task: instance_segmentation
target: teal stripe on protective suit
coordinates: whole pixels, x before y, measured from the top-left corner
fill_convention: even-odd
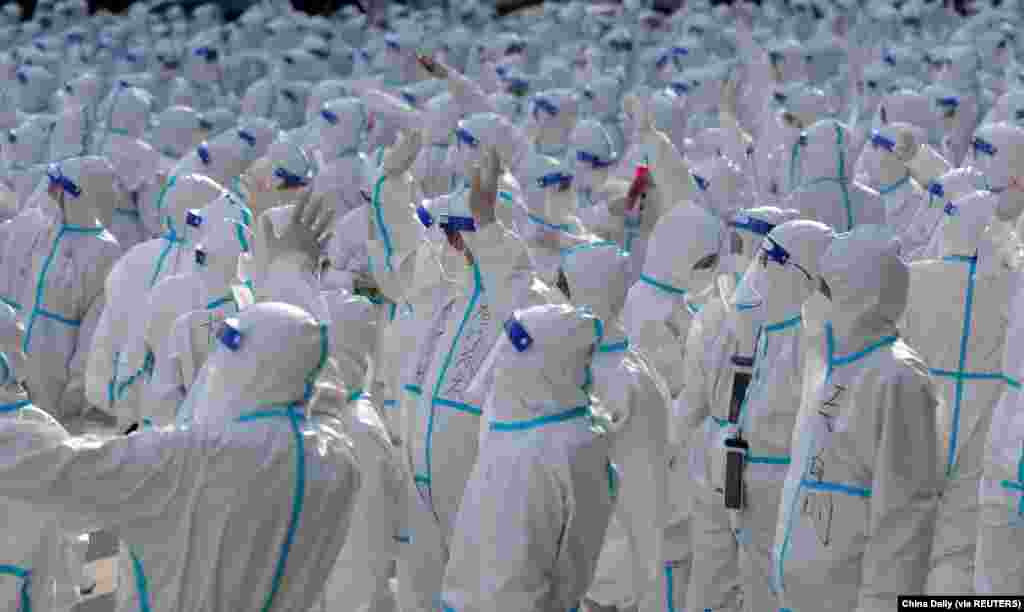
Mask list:
[[[385,251],[385,266],[388,272],[393,272],[392,258],[393,250],[390,234],[384,221],[383,213],[380,201],[380,196],[383,184],[387,176],[383,174],[376,182],[371,203],[375,216],[377,227],[382,240]]]
[[[547,415],[523,421],[494,421],[490,422],[489,427],[491,431],[523,431],[585,417],[589,414],[589,410],[588,406],[580,406],[557,414]]]
[[[148,590],[148,583],[141,560],[138,557],[135,552],[130,550],[129,552],[132,563],[132,567],[136,585],[136,592],[138,599],[140,612],[151,612],[151,602]]]
[[[235,301],[233,295],[229,295],[212,301],[206,305],[206,309],[211,310],[217,308],[226,304],[235,304]]]
[[[664,568],[665,568],[666,582],[666,606],[665,608],[666,612],[675,612],[674,601],[673,566],[671,562],[666,562]]]
[[[0,413],[8,413],[17,411],[23,408],[31,405],[31,400],[22,400],[14,403],[0,405]]]
[[[1024,442],[1022,442],[1022,446],[1020,458],[1018,462],[1018,481],[1004,480],[1000,482],[1002,487],[1016,492],[1022,496],[1018,504],[1018,516],[1024,516]]]
[[[968,263],[968,281],[965,299],[965,305],[957,371],[952,373],[941,370],[930,370],[935,375],[952,377],[955,381],[955,396],[952,420],[952,428],[947,456],[946,476],[950,477],[953,473],[959,435],[960,417],[962,406],[964,387],[964,380],[968,379],[969,374],[965,370],[972,319],[973,302],[977,263],[977,256],[963,256],[956,255],[943,257],[944,261],[951,262]]]
[[[54,240],[53,245],[43,264],[36,286],[34,306],[28,320],[22,346],[23,352],[28,354],[33,330],[37,317],[42,316],[68,325],[77,327],[81,322],[64,318],[41,307],[44,302],[45,282],[50,267],[59,247],[61,240],[66,233],[78,233],[98,235],[104,232],[103,228],[89,228],[71,225],[63,224]]]
[[[630,345],[628,339],[622,341],[610,344],[602,344],[597,347],[597,352],[603,353],[622,352],[628,350]]]
[[[31,579],[32,571],[20,567],[15,565],[0,565],[0,575],[8,575],[13,576],[21,581],[21,587],[19,593],[19,612],[32,612],[31,599],[30,595],[31,587]]]
[[[441,369],[431,395],[431,400],[425,444],[425,458],[427,494],[428,502],[433,509],[432,490],[432,460],[431,456],[434,427],[436,415],[436,407],[440,405],[454,408],[475,415],[479,415],[483,412],[474,406],[440,398],[439,393],[459,342],[470,317],[477,306],[483,290],[481,274],[475,261],[473,265],[474,281],[474,287],[472,295],[465,309],[463,316],[449,350],[446,355]]]
[[[12,300],[5,297],[0,296],[0,302],[1,302],[9,306],[16,311],[22,311],[22,306],[16,302]]]
[[[177,235],[176,230],[170,226],[166,233],[160,238],[167,241],[157,259],[156,265],[149,281],[148,286],[150,289],[154,286],[163,268],[165,261],[171,250],[175,244],[184,244],[185,240]],[[165,218],[167,223],[172,223],[169,216]]]
[[[302,433],[299,427],[299,423],[305,420],[305,416],[297,410],[298,404],[294,403],[282,408],[272,408],[242,415],[238,418],[238,422],[248,422],[261,419],[282,417],[288,419],[294,436],[296,455],[296,479],[291,516],[287,532],[276,567],[270,592],[268,594],[261,612],[269,612],[272,608],[274,601],[279,590],[283,579],[287,561],[297,528],[304,504],[306,474],[305,459]]]
[[[807,478],[807,467],[805,467],[788,511],[783,515],[789,518],[785,527],[783,541],[780,548],[773,578],[773,589],[777,592],[785,591],[783,578],[785,558],[790,545],[793,525],[791,519],[797,516],[796,508],[801,496],[801,489],[817,490],[849,495],[854,497],[867,498],[871,497],[871,489],[848,484],[826,481],[815,481]],[[835,367],[848,365],[866,357],[877,350],[893,344],[899,339],[894,336],[884,337],[861,350],[848,355],[836,357],[834,333],[831,322],[827,322],[826,327],[827,368],[826,381],[830,380]]]

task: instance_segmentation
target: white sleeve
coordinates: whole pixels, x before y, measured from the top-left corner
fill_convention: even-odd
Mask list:
[[[928,572],[939,481],[937,470],[936,399],[929,389],[928,376],[908,373],[877,389],[877,425],[879,430],[873,472],[867,547],[862,560],[861,585],[856,612],[882,612],[894,609],[898,594],[923,593]]]
[[[202,453],[194,441],[195,431],[153,430],[104,442],[85,438],[72,438],[57,443],[45,430],[47,426],[25,420],[7,419],[0,422],[0,495],[34,504],[42,510],[62,517],[65,528],[76,533],[113,527],[127,521],[155,517],[166,511],[175,497],[182,494],[201,471]]]

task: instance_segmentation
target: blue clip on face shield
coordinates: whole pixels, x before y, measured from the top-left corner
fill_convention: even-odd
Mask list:
[[[533,99],[534,113],[535,118],[539,111],[543,111],[552,117],[558,116],[559,108],[553,101],[543,97],[536,97]]]
[[[544,189],[554,186],[556,186],[560,189],[566,189],[572,184],[573,176],[562,172],[552,172],[537,179],[537,186]]]
[[[306,178],[293,173],[282,167],[278,167],[274,172],[274,176],[282,180],[277,189],[284,190],[301,188],[309,185],[309,180]]]
[[[198,209],[189,209],[186,213],[186,224],[191,227],[200,228],[203,222],[203,217],[201,213]]]
[[[936,100],[936,104],[942,112],[944,118],[950,118],[954,116],[960,104],[959,98],[953,96],[943,97]]]
[[[205,266],[207,258],[207,255],[205,250],[201,248],[195,248],[195,263],[200,266]]]
[[[217,50],[209,47],[203,46],[195,49],[194,54],[195,56],[204,58],[206,62],[211,63],[215,62],[219,59],[219,54]]]
[[[250,147],[256,147],[256,137],[250,132],[243,129],[238,131],[238,137],[243,141]]]
[[[459,127],[455,129],[455,133],[458,143],[467,145],[467,146],[475,148],[479,145],[479,140],[463,127]]]
[[[519,352],[524,352],[534,343],[532,338],[520,321],[514,315],[506,320],[503,326],[506,334],[514,348]]]
[[[873,130],[871,137],[871,143],[874,148],[879,149],[883,149],[889,152],[894,152],[896,146],[895,142],[882,134],[878,130]]]
[[[238,328],[238,320],[235,318],[228,318],[222,322],[217,331],[216,336],[221,344],[233,352],[237,352],[242,346],[243,335]]]
[[[709,181],[701,176],[696,174],[692,174],[695,183],[700,191],[705,192],[707,191],[710,185]]]
[[[577,161],[591,165],[595,169],[599,169],[606,168],[612,165],[612,161],[600,159],[602,158],[589,152],[581,150],[577,152]]]
[[[320,111],[320,115],[328,124],[333,125],[337,125],[339,121],[338,115],[335,113],[325,108]]]
[[[58,187],[64,192],[70,195],[74,198],[80,197],[82,192],[79,186],[69,178],[62,174],[60,167],[56,164],[51,164],[47,170],[47,175],[51,187]]]
[[[734,219],[729,222],[729,226],[738,229],[747,231],[760,236],[767,236],[776,226],[770,223],[745,215],[737,215]]]
[[[209,165],[211,158],[208,146],[204,143],[199,145],[196,151],[198,156],[204,165]]]
[[[972,141],[972,146],[976,158],[979,152],[993,157],[999,150],[992,144],[980,137],[975,137]]]

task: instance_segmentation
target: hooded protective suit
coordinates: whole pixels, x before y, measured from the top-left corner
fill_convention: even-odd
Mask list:
[[[25,332],[23,350],[27,357],[25,381],[33,403],[58,418],[72,431],[80,431],[88,408],[85,393],[85,370],[89,347],[105,302],[104,281],[122,251],[115,238],[106,231],[97,219],[103,217],[103,208],[109,205],[109,180],[104,191],[102,176],[94,174],[96,158],[76,158],[49,167],[48,171],[49,195],[46,199],[48,224],[38,249],[33,249],[30,277],[34,291],[25,304]]]
[[[797,218],[797,211],[784,211],[770,206],[744,210],[732,215],[729,224],[735,231],[728,234],[722,229],[716,282],[707,302],[691,323],[686,343],[685,379],[682,390],[673,409],[678,439],[689,443],[689,468],[692,481],[692,508],[691,535],[695,561],[687,590],[687,609],[742,610],[736,534],[728,514],[722,512],[724,501],[724,470],[721,449],[729,432],[727,417],[737,376],[750,373],[750,355],[755,352],[755,334],[761,313],[740,325],[728,318],[740,306],[735,300],[741,298],[735,278],[740,276],[737,270],[746,268],[766,235],[777,225]]]
[[[257,217],[270,208],[286,205],[294,202],[302,191],[292,187],[305,187],[313,182],[319,171],[315,160],[305,153],[298,140],[283,135],[268,146],[265,154],[253,163],[240,180],[241,189],[247,193],[246,204]]]
[[[573,175],[573,187],[576,198],[576,206],[573,212],[587,230],[610,239],[621,240],[623,232],[622,221],[612,215],[607,202],[601,201],[600,190],[607,180],[610,166],[616,161],[616,151],[608,134],[599,122],[588,119],[579,122],[569,136],[566,163],[568,172]]]
[[[796,611],[830,609],[866,611],[892,610],[898,593],[923,593],[938,481],[935,416],[938,400],[923,361],[897,335],[895,324],[905,309],[909,273],[893,234],[878,226],[866,225],[836,237],[821,261],[821,278],[831,298],[823,363],[807,367],[813,385],[803,400],[793,437],[792,459],[782,494],[773,559],[773,572],[782,607]]]
[[[310,120],[311,133],[315,138],[314,155],[321,169],[314,184],[314,195],[329,197],[334,200],[339,219],[349,212],[366,204],[359,191],[367,188],[369,181],[367,174],[368,161],[363,153],[370,132],[374,126],[373,116],[364,102],[356,98],[331,99],[318,110],[318,115]]]
[[[198,175],[171,177],[164,191],[163,206],[166,234],[162,237],[139,244],[119,259],[105,280],[106,301],[88,357],[85,391],[91,404],[113,413],[118,413],[125,425],[138,421],[133,416],[137,407],[125,404],[123,412],[115,407],[124,389],[131,387],[140,375],[137,369],[146,354],[140,344],[128,351],[130,342],[142,341],[144,306],[149,290],[164,278],[184,272],[192,266],[191,254],[187,246],[193,226],[187,224],[187,210],[201,208],[225,192],[215,182]],[[139,353],[132,358],[141,360],[135,369],[131,369],[127,360],[129,353]],[[240,204],[235,204],[235,218],[244,218],[244,210]]]
[[[333,337],[338,340],[332,352],[336,365],[336,374],[342,386],[349,434],[353,439],[356,454],[365,482],[355,506],[349,537],[333,569],[324,594],[325,610],[343,601],[348,609],[364,612],[383,612],[396,610],[394,598],[389,587],[390,570],[403,537],[400,527],[406,492],[401,467],[395,460],[396,452],[384,421],[378,412],[379,400],[362,389],[372,348],[376,341],[379,307],[361,297],[338,295],[339,299],[329,299]]]
[[[221,334],[221,343],[210,358],[195,423],[185,429],[151,430],[101,443],[83,439],[46,444],[35,427],[12,420],[1,429],[3,494],[59,513],[69,524],[82,528],[117,528],[127,548],[132,577],[119,591],[119,611],[146,609],[163,612],[242,606],[248,609],[310,609],[316,602],[347,535],[349,518],[360,483],[357,465],[337,415],[304,414],[302,405],[328,356],[328,329],[302,310],[282,303],[252,305]]]
[[[931,558],[931,566],[926,592],[938,594],[970,593],[973,587],[974,529],[978,519],[978,494],[984,466],[984,450],[994,408],[1007,384],[1000,371],[1002,351],[1008,324],[1006,308],[1020,280],[1016,270],[1010,268],[991,229],[998,198],[990,193],[978,192],[961,198],[947,206],[947,217],[939,228],[942,260],[920,261],[911,265],[909,300],[903,325],[906,338],[917,346],[930,367],[941,401],[937,418],[938,471],[945,476]]]
[[[731,404],[722,447],[714,448],[709,479],[715,482],[722,473],[721,487],[728,488],[732,477],[727,468],[726,454],[732,452],[730,444],[741,441],[746,443],[742,472],[743,498],[738,508],[725,506],[734,531],[744,594],[744,610],[756,610],[775,599],[772,590],[772,553],[779,500],[790,459],[791,433],[800,407],[805,351],[801,305],[817,288],[818,262],[832,239],[832,229],[818,222],[797,220],[779,225],[767,235],[736,292],[734,300],[742,308],[732,314],[738,326],[757,325],[757,337],[752,378],[737,409]]]
[[[174,423],[178,406],[185,399],[186,381],[180,378],[180,370],[172,356],[171,335],[174,322],[180,316],[191,311],[206,310],[207,344],[212,347],[218,324],[240,310],[231,286],[237,283],[238,256],[250,251],[250,243],[245,222],[235,221],[213,225],[194,246],[195,267],[192,272],[167,278],[155,285],[148,295],[143,324],[145,346],[148,353],[153,355],[151,379],[142,392],[141,415],[144,420],[150,419],[157,427]],[[203,216],[202,211],[195,211],[193,215]]]
[[[1003,358],[1003,372],[1006,376],[1007,387],[995,410],[984,454],[984,471],[980,489],[980,507],[974,573],[974,592],[980,595],[1016,594],[1024,588],[1024,576],[1017,551],[1023,542],[1024,512],[1021,501],[1024,490],[1024,442],[1021,407],[1021,381],[1024,375],[1019,353],[1022,325],[1013,325],[1008,331]],[[1024,296],[1019,286],[1012,303],[1008,305],[1010,321],[1019,321]]]
[[[4,511],[7,518],[7,532],[0,570],[0,599],[7,610],[53,610],[57,612],[69,612],[77,600],[72,577],[79,568],[73,566],[67,553],[72,541],[62,530],[58,515],[46,512],[23,502],[4,500]],[[22,329],[12,308],[0,304],[0,358],[2,381],[0,385],[0,423],[17,423],[34,431],[43,447],[60,444],[69,438],[67,431],[51,416],[32,405],[21,386],[21,380],[24,375],[25,356],[21,351]]]
[[[946,216],[944,209],[947,204],[975,191],[984,189],[985,177],[975,167],[950,170],[928,184],[927,201],[914,218],[905,234],[908,243],[923,245],[907,254],[911,261],[941,258],[938,236],[938,229]]]
[[[189,151],[201,143],[208,136],[210,126],[201,117],[198,112],[188,107],[180,106],[172,106],[159,113],[152,123],[150,131],[146,139],[163,156],[160,169],[168,173],[175,163]]]
[[[915,219],[927,202],[927,193],[913,177],[907,165],[917,154],[926,137],[922,129],[905,123],[892,123],[882,126],[873,132],[858,160],[857,180],[877,191],[885,206],[886,225],[899,235],[904,252],[911,252],[925,245],[920,234],[907,233]]]
[[[800,167],[799,186],[786,201],[786,206],[798,210],[806,217],[826,224],[838,231],[847,231],[860,224],[884,224],[886,220],[884,203],[878,194],[851,178],[856,152],[852,147],[850,130],[837,121],[827,120],[818,122],[802,133],[793,150],[793,155],[800,161],[795,166]]]
[[[670,461],[668,435],[670,397],[668,389],[660,375],[642,353],[632,347],[624,329],[617,322],[626,298],[630,258],[614,243],[599,242],[580,245],[565,252],[563,267],[572,303],[588,309],[603,322],[600,339],[591,364],[592,390],[601,400],[600,408],[592,408],[596,422],[600,423],[611,442],[610,460],[622,482],[616,486],[616,511],[619,523],[625,527],[633,564],[633,592],[639,610],[662,610],[668,586],[664,562],[663,544],[668,515],[668,466]],[[617,554],[606,547],[604,554]]]
[[[487,401],[489,421],[485,447],[472,473],[458,517],[442,594],[441,609],[462,611],[505,610],[541,611],[574,609],[591,581],[612,506],[604,468],[608,457],[608,439],[592,431],[586,419],[593,402],[585,388],[589,361],[601,327],[592,316],[566,305],[542,305],[515,311],[493,351],[493,386]]]

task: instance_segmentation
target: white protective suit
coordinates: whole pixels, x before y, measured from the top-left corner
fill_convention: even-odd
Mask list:
[[[769,607],[775,599],[772,589],[772,554],[780,497],[791,457],[791,436],[800,406],[805,350],[801,304],[817,290],[818,263],[832,239],[832,228],[813,221],[798,220],[780,224],[767,235],[736,292],[734,300],[740,309],[733,314],[738,326],[757,326],[753,376],[742,398],[733,423],[731,405],[723,439],[746,442],[742,474],[743,498],[740,509],[725,509],[734,530],[744,594],[744,609],[750,611]],[[710,479],[715,480],[721,472],[723,487],[728,486],[725,456],[729,449],[718,447],[713,450]]]
[[[70,612],[77,598],[73,583],[72,572],[77,571],[68,555],[71,540],[62,529],[58,515],[43,511],[26,503],[4,499],[3,512],[7,518],[4,550],[0,562],[0,601],[5,609],[21,611],[40,610],[59,612]],[[3,304],[0,308],[0,377],[0,423],[16,423],[32,428],[43,446],[60,444],[69,438],[67,431],[51,416],[32,405],[26,396],[20,382],[24,374],[25,359],[20,347],[23,331],[12,308]]]
[[[787,207],[797,209],[806,217],[826,224],[838,231],[847,231],[860,224],[884,224],[886,220],[885,204],[877,193],[851,178],[856,155],[851,142],[851,133],[845,126],[835,120],[822,120],[809,127],[800,137],[794,149],[794,157],[798,159],[796,166],[800,168],[799,186],[785,201]]]
[[[820,265],[823,286],[830,298],[823,363],[809,365],[805,375],[811,377],[810,391],[804,396],[793,437],[792,459],[780,503],[772,571],[781,606],[797,612],[826,609],[866,611],[893,610],[898,593],[923,593],[938,482],[935,413],[939,402],[923,361],[898,337],[895,325],[905,308],[910,275],[894,235],[879,226],[865,225],[834,238]]]
[[[372,348],[376,342],[380,307],[361,297],[347,296],[341,292],[336,299],[328,299],[332,323],[332,335],[337,341],[332,350],[338,377],[345,391],[347,431],[352,438],[364,481],[353,514],[349,536],[333,569],[324,594],[324,610],[334,610],[342,601],[348,610],[359,612],[391,612],[397,610],[389,584],[390,571],[404,537],[400,527],[406,492],[401,466],[395,460],[396,452],[384,421],[378,412],[379,400],[362,389]]]
[[[1006,307],[1019,283],[1019,274],[1008,266],[988,227],[993,223],[998,199],[991,193],[977,192],[953,201],[939,231],[942,259],[915,262],[910,269],[910,292],[903,324],[905,337],[918,348],[929,366],[941,399],[937,419],[938,471],[945,476],[932,550],[930,571],[926,591],[931,594],[968,594],[972,592],[975,533],[979,507],[978,497],[984,464],[984,451],[993,411],[1007,384],[1000,371],[1002,352],[1008,325]]]
[[[374,126],[373,116],[364,102],[356,98],[342,98],[329,100],[318,111],[318,115],[310,119],[313,155],[321,169],[314,183],[314,195],[331,197],[336,203],[337,218],[341,219],[349,212],[366,204],[359,191],[368,188],[368,161],[363,153],[368,135]]]
[[[317,600],[348,531],[348,521],[360,482],[356,462],[337,416],[302,408],[328,355],[328,329],[302,310],[282,303],[252,305],[220,335],[223,339],[207,365],[205,383],[197,403],[197,421],[188,428],[151,430],[101,443],[85,439],[46,444],[35,427],[12,420],[1,429],[3,494],[61,514],[65,521],[80,528],[117,528],[128,549],[132,577],[119,591],[119,611],[146,609],[161,612],[235,608],[309,610]]]
[[[604,428],[611,442],[610,459],[615,475],[616,516],[627,534],[629,552],[605,549],[604,554],[631,554],[633,595],[639,611],[661,611],[665,604],[665,593],[671,592],[665,571],[663,545],[668,516],[668,467],[671,459],[668,436],[670,395],[666,384],[651,362],[631,342],[618,320],[627,296],[630,258],[613,242],[597,242],[580,245],[566,251],[562,266],[572,302],[589,310],[602,321],[601,336],[591,364],[592,392],[602,399],[600,407],[594,409],[596,419]]]
[[[311,158],[303,149],[300,142],[282,134],[278,139],[269,145],[264,155],[254,162],[244,174],[240,182],[243,190],[246,194],[246,204],[251,210],[254,216],[258,217],[270,208],[289,204],[295,201],[302,190],[291,187],[304,187],[314,182],[319,170],[315,159]]]
[[[609,169],[615,161],[616,150],[608,134],[598,121],[586,119],[579,122],[569,136],[569,145],[566,160],[567,169],[573,176],[573,187],[576,198],[576,205],[573,213],[587,230],[604,238],[619,241],[624,239],[624,221],[621,216],[617,218],[613,215],[608,202],[602,200],[600,189],[608,179]]]
[[[483,451],[467,485],[465,501],[459,512],[440,605],[444,611],[518,610],[536,612],[575,610],[591,580],[612,507],[606,472],[609,440],[591,429],[587,417],[595,406],[585,386],[589,362],[601,328],[593,316],[567,305],[542,305],[514,311],[493,351],[493,385],[487,398],[488,424]]]
[[[206,311],[207,345],[212,347],[218,323],[238,312],[239,306],[231,285],[238,285],[237,272],[239,255],[249,252],[250,248],[246,225],[243,220],[214,224],[193,247],[195,267],[192,272],[169,277],[156,284],[149,293],[146,306],[142,314],[145,320],[143,325],[145,348],[153,357],[151,361],[151,378],[141,393],[140,413],[144,421],[150,419],[157,427],[174,423],[178,406],[183,401],[192,381],[180,377],[181,368],[173,359],[171,328],[178,317],[192,311]],[[193,212],[202,219],[203,212]],[[231,198],[229,194],[220,198]]]
[[[946,205],[975,191],[984,189],[985,177],[975,168],[960,168],[946,172],[928,184],[926,205],[921,208],[905,234],[909,243],[925,245],[907,254],[911,261],[940,258],[940,245],[937,239],[939,227],[946,215],[944,211]]]
[[[180,106],[172,106],[162,111],[154,118],[146,139],[162,156],[160,164],[160,170],[169,173],[178,160],[204,140],[209,132],[199,113],[192,108]]]
[[[639,281],[629,291],[622,318],[630,338],[643,352],[648,362],[654,365],[666,383],[671,399],[675,400],[682,392],[685,374],[684,366],[686,341],[691,322],[700,308],[698,294],[705,287],[708,272],[717,264],[722,243],[722,225],[719,220],[691,203],[681,203],[659,220],[652,234],[646,262]],[[677,434],[676,419],[673,415],[668,428],[669,452],[668,512],[663,553],[670,609],[685,610],[692,560],[690,541],[690,493],[687,439]],[[591,599],[605,603],[596,583],[590,594]]]
[[[122,252],[115,238],[104,229],[98,219],[107,216],[112,185],[109,165],[99,158],[76,158],[48,167],[49,191],[43,200],[49,222],[41,241],[33,250],[30,278],[33,289],[24,306],[25,330],[23,349],[27,357],[25,378],[30,397],[34,404],[54,416],[73,432],[79,431],[89,407],[85,394],[85,372],[89,349],[106,297],[104,281]]]
[[[224,193],[216,183],[199,175],[168,178],[159,209],[164,211],[165,235],[135,246],[118,260],[105,280],[106,301],[88,357],[85,391],[91,404],[118,415],[125,425],[135,422],[136,401],[125,402],[123,412],[116,405],[126,390],[130,389],[142,374],[128,363],[128,355],[138,353],[144,359],[145,350],[140,347],[144,332],[144,306],[149,291],[162,279],[188,271],[192,265],[192,254],[187,246],[195,228],[187,223],[189,209],[201,208]],[[244,218],[242,204],[235,204],[238,219]],[[129,346],[138,342],[137,348]]]
[[[886,225],[899,236],[904,252],[912,252],[928,243],[926,237],[909,231],[918,215],[928,202],[927,193],[912,176],[907,164],[915,157],[926,136],[921,129],[906,123],[889,123],[873,131],[858,160],[857,181],[877,191],[885,206]]]
[[[733,301],[738,282],[734,280],[759,251],[764,237],[780,224],[798,218],[796,211],[767,207],[758,207],[733,213],[728,224],[734,231],[720,233],[719,258],[715,285],[707,302],[690,324],[686,345],[685,377],[682,390],[673,409],[678,441],[688,442],[692,508],[691,533],[694,561],[687,590],[687,609],[742,610],[740,573],[736,532],[729,515],[724,512],[724,472],[721,449],[729,431],[727,418],[736,375],[750,372],[758,322],[764,323],[764,313],[755,310],[743,326],[728,319],[740,306]]]
[[[1024,572],[1018,552],[1024,543],[1024,507],[1021,500],[1024,493],[1024,442],[1021,406],[1021,382],[1024,372],[1019,356],[1022,326],[1018,324],[1009,328],[1004,348],[1002,373],[1006,378],[1007,386],[994,413],[984,455],[984,469],[980,489],[980,503],[974,571],[974,592],[980,595],[1013,595],[1021,592],[1024,587]],[[1024,295],[1018,282],[1016,295],[1007,307],[1010,321],[1019,321]]]

